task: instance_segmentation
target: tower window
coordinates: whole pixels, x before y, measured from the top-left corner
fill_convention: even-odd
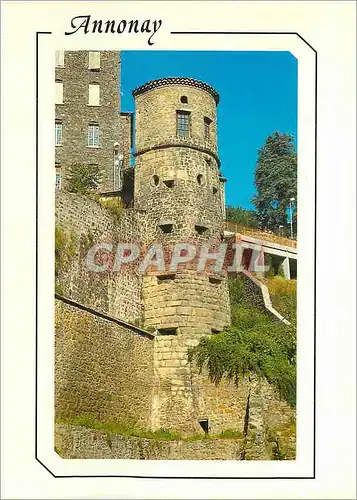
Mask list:
[[[92,84],[89,84],[88,95],[88,105],[93,106],[99,106],[100,104],[100,85],[96,83]]]
[[[159,177],[157,175],[153,175],[151,180],[151,184],[156,187],[159,185],[159,181],[160,181]]]
[[[56,121],[55,124],[55,145],[58,146],[63,144],[63,126],[62,122],[58,121]]]
[[[197,177],[197,181],[198,185],[203,186],[204,184],[204,178],[203,174],[199,174]]]
[[[213,190],[213,194],[217,194],[218,190],[217,187],[213,187],[212,192]]]
[[[204,132],[205,140],[210,140],[210,135],[211,129],[210,131],[212,121],[208,117],[204,117]]]
[[[99,70],[100,68],[100,52],[98,51],[89,51],[88,60],[88,69],[93,70]]]
[[[55,104],[63,104],[63,82],[60,80],[56,80],[55,83]]]
[[[177,111],[177,136],[180,137],[189,137],[190,135],[190,113],[185,111]]]
[[[175,181],[173,180],[164,180],[163,183],[169,188],[173,188],[175,184]]]
[[[97,124],[89,124],[88,127],[88,146],[93,147],[99,147],[99,125]]]
[[[212,284],[221,284],[222,282],[222,278],[216,277],[209,277],[209,282]]]
[[[201,224],[197,224],[196,226],[195,224],[195,230],[198,235],[202,235],[206,233],[208,231],[208,227]]]
[[[161,223],[163,224],[159,224],[159,227],[162,232],[166,234],[174,232],[173,231],[173,224],[171,223]]]
[[[180,99],[181,103],[186,104],[188,103],[188,99],[187,96],[181,96],[181,97]]]
[[[177,328],[175,327],[171,327],[173,328],[160,328],[157,330],[159,335],[177,335]]]
[[[56,50],[55,53],[55,66],[58,67],[64,67],[64,51],[62,50]]]
[[[166,283],[175,279],[176,277],[177,276],[173,273],[171,273],[169,274],[158,275],[157,277],[157,280],[158,284],[165,283]]]

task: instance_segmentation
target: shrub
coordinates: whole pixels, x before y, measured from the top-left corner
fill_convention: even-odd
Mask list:
[[[69,191],[74,193],[86,195],[95,190],[96,190],[101,180],[101,171],[98,165],[93,165],[75,164],[68,167],[66,174],[66,189]]]
[[[244,307],[245,295],[240,283],[231,283],[229,288],[235,292],[231,295],[232,317],[232,326],[225,331],[213,336],[206,336],[201,339],[198,345],[189,351],[189,359],[196,362],[200,370],[207,368],[212,381],[217,384],[225,377],[234,380],[238,386],[240,378],[252,372],[267,379],[277,390],[282,398],[294,407],[296,396],[296,329],[276,320],[265,312],[254,306]],[[275,296],[280,297],[279,292]]]
[[[117,197],[113,198],[100,198],[98,201],[102,206],[108,210],[116,221],[119,221],[122,215],[124,209],[123,204],[121,199]]]

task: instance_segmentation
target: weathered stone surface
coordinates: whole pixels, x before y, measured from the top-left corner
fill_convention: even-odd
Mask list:
[[[235,439],[231,446],[227,440],[209,440],[196,442],[144,440],[111,436],[109,445],[101,432],[80,428],[58,427],[57,439],[68,458],[199,458],[235,459],[244,452],[246,457],[265,459],[271,457],[272,445],[266,446],[270,429],[281,429],[289,442],[290,456],[294,455],[294,435],[290,428],[295,417],[294,411],[282,401],[266,381],[253,377],[241,380],[238,387],[224,379],[219,385],[213,384],[206,372],[199,373],[196,366],[188,361],[188,350],[196,345],[202,336],[222,331],[230,322],[230,308],[227,278],[214,272],[213,266],[209,265],[201,272],[196,271],[197,258],[186,268],[179,267],[170,277],[162,279],[154,265],[147,275],[141,276],[136,266],[129,266],[119,272],[90,273],[84,264],[85,253],[81,245],[68,271],[60,276],[60,284],[66,296],[128,322],[141,324],[159,330],[154,340],[142,339],[126,329],[111,325],[86,313],[72,311],[62,304],[56,304],[56,416],[74,416],[90,413],[97,419],[137,423],[151,430],[168,429],[186,435],[203,433],[199,421],[208,419],[210,433],[217,434],[228,429],[246,433],[243,444]],[[152,241],[163,243],[169,260],[173,245],[178,242],[211,243],[210,251],[216,251],[222,239],[223,221],[223,189],[213,190],[220,182],[216,137],[216,103],[214,97],[203,89],[176,85],[168,85],[137,95],[135,190],[134,208],[124,210],[120,220],[115,220],[108,210],[86,198],[59,191],[56,200],[56,221],[89,242],[130,242],[138,244],[143,252]],[[191,134],[189,138],[176,138],[176,112],[179,108],[191,112]],[[209,141],[204,137],[204,116],[212,120]],[[164,233],[158,225],[165,222],[173,225],[172,233]],[[200,235],[196,230],[196,224],[206,225],[207,229]],[[122,118],[122,123],[129,129],[129,119]],[[181,96],[187,96],[188,104],[181,103]],[[157,187],[153,178],[154,174],[159,180]],[[170,271],[166,260],[166,274]]]
[[[178,440],[167,440],[149,439],[110,434],[100,431],[77,426],[56,425],[55,438],[55,447],[62,458],[73,459],[86,458],[91,459],[136,459],[169,460],[240,460],[242,445],[242,440],[236,439],[217,439],[213,440],[205,439],[190,442]]]
[[[114,421],[146,427],[150,427],[151,393],[153,374],[153,341],[125,328],[77,309],[57,300],[55,312],[55,410],[57,419],[88,415],[98,421]]]
[[[100,70],[88,70],[88,51],[65,51],[64,60],[64,67],[56,67],[55,77],[57,81],[63,81],[63,104],[56,104],[56,120],[62,121],[63,131],[63,145],[56,147],[56,162],[61,168],[64,180],[63,185],[65,187],[66,168],[77,163],[84,164],[97,164],[103,171],[101,190],[106,191],[112,191],[114,183],[113,174],[113,161],[114,143],[119,142],[119,149],[123,154],[127,164],[130,157],[130,151],[128,135],[129,128],[127,123],[129,118],[120,118],[120,95],[119,91],[120,71],[120,55],[118,51],[101,51],[100,58]],[[89,147],[87,136],[89,123],[97,123],[100,128],[100,147]],[[100,84],[100,106],[92,106],[88,105],[89,84]]]

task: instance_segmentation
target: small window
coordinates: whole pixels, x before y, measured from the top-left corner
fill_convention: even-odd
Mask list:
[[[222,278],[214,277],[209,277],[209,282],[213,284],[221,284],[222,282]]]
[[[58,104],[63,104],[63,82],[59,80],[56,80],[55,83],[55,103]]]
[[[166,234],[174,232],[173,231],[173,224],[171,223],[159,224],[159,227],[162,232]]]
[[[64,67],[64,51],[62,50],[56,50],[55,53],[55,66],[58,67]]]
[[[89,57],[88,64],[88,69],[93,70],[99,70],[100,68],[100,52],[98,51],[90,51],[89,54],[88,59]]]
[[[151,179],[151,184],[155,187],[157,187],[159,184],[160,179],[159,178],[157,175],[153,175]]]
[[[61,189],[62,179],[61,170],[60,165],[59,167],[57,163],[56,167],[56,171],[55,176],[56,174],[55,181],[55,185],[56,189]]]
[[[203,174],[199,174],[197,177],[197,181],[198,185],[203,186],[204,184],[204,178]]]
[[[171,281],[175,279],[176,275],[173,273],[170,274],[158,275],[157,278],[158,285],[159,284]]]
[[[96,83],[94,84],[89,84],[88,99],[88,105],[93,106],[99,106],[100,104],[100,85]]]
[[[175,184],[175,181],[173,180],[164,180],[163,183],[169,188],[173,188]]]
[[[161,328],[157,330],[159,335],[177,335],[177,328],[173,327],[171,328]]]
[[[205,140],[208,141],[210,140],[210,131],[212,120],[211,121],[208,117],[204,117],[204,132]]]
[[[88,146],[93,147],[99,147],[99,125],[97,124],[89,124],[88,127]]]
[[[208,227],[201,225],[195,225],[195,230],[198,235],[202,235],[206,233],[208,231]]]
[[[220,333],[220,330],[218,330],[214,328],[212,328],[211,331],[212,334],[216,334]]]
[[[181,96],[181,97],[180,99],[181,103],[186,104],[188,103],[188,99],[187,96]]]
[[[213,189],[212,190],[214,195],[217,194],[218,190],[217,187],[213,187]]]
[[[63,127],[62,122],[58,121],[57,121],[55,123],[55,145],[58,146],[63,144]]]
[[[180,137],[189,137],[190,135],[190,113],[185,111],[177,111],[177,136]]]

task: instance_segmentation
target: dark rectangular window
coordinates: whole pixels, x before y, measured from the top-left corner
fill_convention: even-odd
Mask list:
[[[208,117],[204,117],[204,132],[205,140],[209,141],[210,139],[210,128],[212,121]]]
[[[160,328],[157,330],[159,335],[177,335],[177,328],[175,327],[171,327],[173,328]]]
[[[190,113],[185,111],[177,111],[177,136],[180,137],[189,137],[190,135]]]

